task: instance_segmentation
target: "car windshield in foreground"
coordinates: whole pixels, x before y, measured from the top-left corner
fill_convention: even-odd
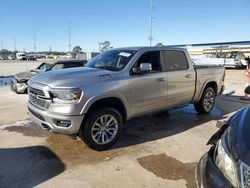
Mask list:
[[[137,51],[138,50],[110,50],[105,52],[104,52],[99,55],[88,62],[88,63],[84,66],[94,68],[104,69],[112,71],[119,71],[125,68],[128,63],[132,58]]]

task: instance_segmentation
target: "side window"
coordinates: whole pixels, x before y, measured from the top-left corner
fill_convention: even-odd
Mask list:
[[[79,63],[77,62],[68,62],[66,65],[67,68],[72,68],[80,66],[79,65]]]
[[[51,70],[55,70],[62,69],[64,68],[64,64],[60,63],[59,64],[55,64],[51,69]]]
[[[157,72],[162,71],[162,69],[160,59],[160,51],[155,51],[151,52],[147,52],[145,53],[139,58],[134,67],[138,67],[139,68],[141,63],[151,63],[152,67],[152,72]]]
[[[186,70],[188,69],[188,62],[184,53],[185,52],[179,51],[170,50],[168,51],[164,51],[164,57],[166,64],[167,71],[171,71]]]

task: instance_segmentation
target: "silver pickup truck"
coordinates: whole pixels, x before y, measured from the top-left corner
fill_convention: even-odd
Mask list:
[[[193,103],[196,111],[203,114],[210,112],[214,105],[216,96],[223,92],[224,84],[225,71],[223,67],[193,66],[192,62],[187,51],[183,49],[160,47],[133,47],[114,49],[104,52],[88,62],[85,67],[63,70],[59,70],[43,73],[33,77],[28,83],[28,89],[29,95],[28,108],[32,118],[45,129],[55,132],[64,134],[80,136],[87,145],[96,150],[103,150],[108,148],[117,141],[122,129],[123,123],[134,117],[177,107],[189,103]]]

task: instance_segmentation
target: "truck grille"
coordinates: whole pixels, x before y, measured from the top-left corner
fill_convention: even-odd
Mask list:
[[[243,163],[241,165],[241,182],[242,186],[240,187],[245,188],[250,188],[250,167],[246,165]]]
[[[29,88],[29,92],[32,93],[33,93],[40,96],[45,96],[44,92],[41,90],[30,87]]]
[[[29,101],[34,105],[39,108],[44,109],[46,108],[46,101],[44,92],[41,90],[30,87],[29,88]]]

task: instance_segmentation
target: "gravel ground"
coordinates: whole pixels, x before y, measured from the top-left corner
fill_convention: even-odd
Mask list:
[[[32,122],[28,118],[26,103],[28,98],[27,95],[18,95],[10,91],[8,86],[4,85],[0,86],[0,110],[1,114],[0,119],[0,187],[106,187],[166,187],[170,188],[187,187],[194,187],[194,170],[197,163],[200,158],[209,148],[206,143],[213,134],[218,129],[216,125],[218,120],[223,121],[239,109],[250,103],[238,99],[243,94],[244,84],[244,72],[241,70],[227,70],[226,83],[226,93],[234,89],[236,93],[231,96],[222,95],[217,98],[214,110],[208,115],[198,115],[194,110],[192,105],[180,109],[172,110],[167,113],[146,116],[134,119],[126,123],[119,141],[109,151],[97,152],[92,150],[87,147],[79,140],[73,140],[66,136],[46,132]]]

